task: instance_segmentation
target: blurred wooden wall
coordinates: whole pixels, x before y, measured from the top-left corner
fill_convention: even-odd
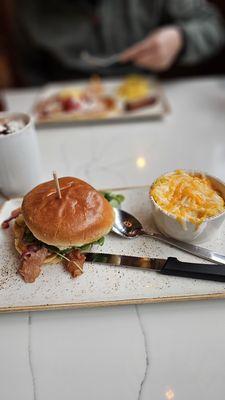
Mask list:
[[[11,53],[10,48],[11,34],[10,30],[11,24],[9,19],[13,13],[12,1],[1,0],[0,13],[0,87],[5,87],[12,86],[15,82],[14,77],[13,66],[11,60]]]

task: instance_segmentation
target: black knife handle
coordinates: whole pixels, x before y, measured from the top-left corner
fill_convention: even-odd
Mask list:
[[[175,258],[169,257],[166,262],[164,266],[161,270],[160,273],[167,275],[179,276],[184,277],[216,281],[225,282],[225,265],[209,264],[202,264],[183,262],[180,261]]]

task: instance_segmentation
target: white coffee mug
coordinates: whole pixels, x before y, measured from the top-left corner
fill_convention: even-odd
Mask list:
[[[2,119],[13,120],[19,120],[24,122],[24,127],[15,132],[6,134],[0,134],[0,192],[7,197],[14,197],[24,195],[41,181],[41,164],[37,136],[31,117],[29,115],[22,113],[0,113],[0,124]]]

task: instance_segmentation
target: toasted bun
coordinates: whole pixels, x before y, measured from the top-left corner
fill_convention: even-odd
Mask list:
[[[32,190],[24,197],[22,205],[22,213],[26,224],[35,237],[39,240],[47,244],[62,248],[73,246],[81,246],[95,241],[99,239],[110,231],[114,222],[114,213],[113,209],[109,203],[103,196],[87,183],[79,179],[71,177],[59,178],[59,184],[61,191],[62,198],[60,199],[57,194],[54,180],[39,185]]]

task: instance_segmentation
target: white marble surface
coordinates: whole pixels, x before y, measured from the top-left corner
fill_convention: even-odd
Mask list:
[[[163,304],[54,312],[0,315],[0,399],[47,400],[75,399],[82,400],[96,399],[101,400],[149,400],[173,399],[178,400],[220,400],[224,399],[225,383],[224,361],[225,355],[225,302],[217,301]],[[166,86],[166,91],[172,106],[172,113],[163,121],[126,124],[46,129],[39,130],[39,138],[43,159],[43,176],[48,178],[53,168],[63,175],[71,174],[85,179],[97,187],[114,187],[149,183],[160,174],[175,168],[191,168],[203,170],[225,179],[225,83],[222,78],[170,82]],[[11,110],[27,111],[37,91],[9,91],[7,98]],[[143,160],[139,164],[145,164],[144,168],[137,167],[137,160],[140,156]]]

